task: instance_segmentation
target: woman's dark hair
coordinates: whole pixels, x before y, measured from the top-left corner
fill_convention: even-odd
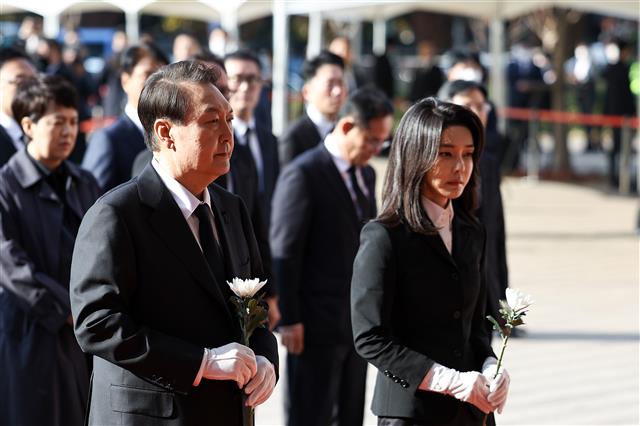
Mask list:
[[[421,203],[421,192],[424,175],[436,162],[443,131],[452,126],[463,126],[469,130],[473,138],[474,150],[472,158],[474,167],[470,179],[461,196],[453,201],[457,214],[465,215],[471,221],[476,222],[473,212],[477,207],[476,196],[476,187],[478,183],[478,162],[484,143],[484,133],[482,124],[477,116],[466,108],[430,97],[417,102],[403,116],[395,133],[389,155],[389,161],[383,188],[381,212],[378,217],[381,222],[393,225],[403,222],[413,231],[424,234],[432,234],[438,231],[427,218]]]
[[[196,60],[182,61],[168,65],[162,67],[148,78],[141,93],[138,105],[138,114],[145,132],[145,143],[150,150],[157,151],[159,147],[154,135],[154,124],[156,119],[167,119],[178,124],[183,124],[187,112],[191,106],[191,96],[184,86],[185,83],[209,83],[215,86],[222,71]]]
[[[50,75],[41,75],[18,84],[17,90],[11,106],[13,115],[18,124],[24,117],[28,117],[34,122],[38,122],[45,114],[51,103],[55,105],[77,109],[77,93],[74,87],[66,80],[60,76]]]

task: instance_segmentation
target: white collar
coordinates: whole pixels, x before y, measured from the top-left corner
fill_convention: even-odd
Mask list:
[[[336,123],[326,118],[316,107],[311,104],[307,104],[306,109],[306,114],[315,125],[318,129],[321,137],[323,139],[329,134],[335,125]]]
[[[152,161],[152,167],[155,169],[162,181],[170,192],[172,196],[182,213],[185,219],[189,218],[200,204],[205,203],[211,208],[211,200],[209,192],[206,187],[203,193],[203,201],[201,201],[191,193],[172,176],[169,173],[154,157]]]
[[[348,169],[352,166],[349,161],[344,158],[339,148],[338,142],[331,132],[325,137],[324,142],[325,148],[327,149],[331,156],[336,166],[341,174],[347,173]]]
[[[144,129],[142,124],[140,120],[136,109],[127,103],[124,109],[124,111],[125,115],[132,121],[141,132],[144,136]]]
[[[15,119],[0,111],[0,123],[7,133],[14,141],[14,142],[18,142],[22,143],[21,140],[23,133],[21,128],[19,124],[15,120]]]
[[[450,229],[454,214],[451,200],[448,204],[446,208],[443,208],[426,197],[425,196],[421,196],[422,205],[427,215],[434,225],[437,228],[441,229],[447,227],[447,229]]]
[[[236,117],[233,121],[233,128],[238,136],[243,137],[246,133],[247,129],[255,130],[255,118],[251,117],[249,121],[245,121]]]

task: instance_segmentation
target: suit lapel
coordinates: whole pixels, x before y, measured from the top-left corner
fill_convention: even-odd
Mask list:
[[[348,211],[356,229],[360,228],[359,218],[353,201],[344,181],[331,156],[323,144],[317,148],[320,152],[322,163],[322,170],[325,175],[327,184],[333,189],[333,192],[346,208],[345,211]]]
[[[226,312],[231,316],[227,302],[221,291],[215,278],[209,270],[204,257],[184,217],[172,197],[169,191],[164,185],[152,166],[147,166],[139,176],[138,181],[138,188],[141,201],[150,206],[153,210],[150,217],[150,224],[160,239],[164,241],[167,247],[204,289],[208,293],[219,303],[223,306]]]
[[[467,252],[470,246],[471,237],[471,231],[473,228],[462,218],[456,214],[453,220],[452,250],[454,259],[465,259],[467,256]]]
[[[242,278],[239,273],[240,269],[236,262],[240,261],[235,254],[240,252],[237,247],[236,241],[238,236],[233,233],[233,228],[231,224],[231,213],[227,211],[224,203],[219,193],[214,189],[210,189],[209,192],[211,197],[213,214],[216,218],[216,224],[221,246],[223,250],[225,261],[225,270],[229,278],[237,277]],[[226,286],[228,284],[222,283]]]

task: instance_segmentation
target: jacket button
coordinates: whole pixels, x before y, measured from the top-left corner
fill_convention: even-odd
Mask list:
[[[394,377],[393,379],[394,383],[400,383],[401,381],[401,379],[397,377]]]
[[[459,277],[458,273],[454,272],[451,274],[451,278],[454,280],[458,280]]]
[[[453,352],[454,356],[459,358],[460,356],[461,358],[462,354],[460,350],[456,349]]]
[[[461,316],[461,312],[458,310],[456,310],[453,314],[453,318],[455,319],[459,319]]]
[[[403,388],[407,388],[409,387],[409,383],[404,380],[401,380],[400,383]]]
[[[391,377],[392,375],[390,371],[388,370],[386,370],[382,373],[387,377]]]

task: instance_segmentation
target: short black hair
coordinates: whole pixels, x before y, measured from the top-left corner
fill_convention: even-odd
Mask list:
[[[179,124],[184,124],[184,120],[192,101],[190,96],[184,87],[184,83],[209,83],[215,86],[220,76],[221,71],[196,60],[177,62],[160,68],[147,79],[141,93],[138,105],[138,114],[145,132],[145,142],[150,151],[157,151],[159,147],[154,135],[154,124],[156,119],[162,118],[167,119]]]
[[[158,46],[150,42],[144,42],[128,47],[122,55],[120,64],[122,73],[131,74],[136,65],[144,58],[149,57],[160,63],[165,65],[169,63],[168,57],[166,55]]]
[[[202,62],[211,63],[218,65],[221,69],[226,71],[226,68],[224,64],[224,60],[219,56],[215,54],[208,51],[204,51],[194,55],[189,59],[197,60]]]
[[[344,71],[344,62],[342,58],[332,53],[327,50],[323,50],[316,56],[310,59],[305,60],[302,67],[302,75],[305,82],[311,80],[316,74],[319,68],[324,65],[335,65],[339,67]]]
[[[376,88],[370,87],[365,87],[356,90],[348,97],[344,105],[341,109],[339,116],[341,118],[349,116],[353,118],[357,126],[364,129],[368,128],[371,120],[378,118],[385,117],[389,115],[393,115],[394,109],[391,102],[385,94]]]
[[[24,60],[32,64],[32,60],[24,51],[17,49],[13,47],[4,47],[0,49],[0,70],[7,62],[19,59]]]
[[[240,49],[228,54],[224,57],[224,61],[235,59],[236,60],[243,60],[250,61],[256,64],[260,72],[262,72],[262,65],[257,55],[253,52],[247,49]]]
[[[24,117],[28,117],[34,122],[38,122],[45,114],[50,104],[77,109],[77,93],[74,87],[65,79],[59,76],[53,75],[39,75],[41,76],[21,82],[17,87],[15,96],[11,106],[13,115],[18,124]]]
[[[474,81],[460,80],[454,80],[456,81],[449,82],[446,87],[445,93],[446,99],[451,99],[458,94],[472,90],[478,90],[484,95],[485,101],[488,95],[485,87],[481,84]]]

